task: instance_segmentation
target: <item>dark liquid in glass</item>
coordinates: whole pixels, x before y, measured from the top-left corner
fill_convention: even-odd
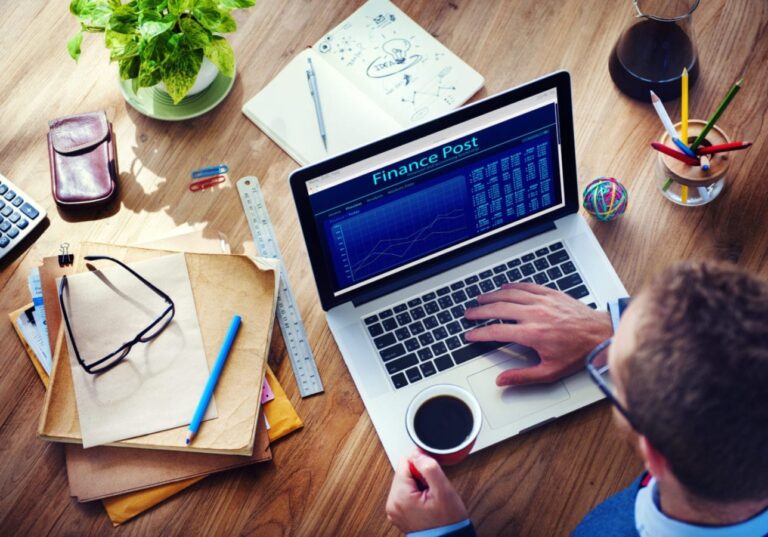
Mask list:
[[[644,101],[650,101],[649,91],[652,90],[663,100],[677,99],[681,93],[681,79],[683,67],[687,67],[689,76],[689,85],[692,86],[698,77],[698,65],[695,48],[688,35],[676,23],[651,20],[643,20],[629,28],[621,37],[612,51],[609,63],[609,71],[614,82],[622,92],[633,98]]]
[[[414,429],[417,436],[423,443],[432,448],[442,450],[455,448],[465,441],[471,433],[473,428],[473,418],[471,410],[462,400],[451,396],[439,396],[429,399],[423,403],[416,412],[414,419]]]

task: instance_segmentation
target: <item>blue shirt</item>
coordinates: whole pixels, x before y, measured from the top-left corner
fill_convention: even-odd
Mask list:
[[[683,522],[670,518],[661,511],[657,484],[655,479],[652,479],[647,487],[639,489],[635,502],[635,524],[640,537],[763,537],[768,534],[768,509],[757,515],[741,523],[727,526],[702,526]]]
[[[408,533],[406,537],[440,537],[463,528],[468,527],[471,523],[470,519],[466,519],[462,521],[454,524],[429,529]]]
[[[662,512],[660,508],[658,487],[655,479],[648,480],[641,477],[626,489],[606,500],[589,513],[574,531],[571,537],[593,537],[597,535],[609,535],[613,537],[768,537],[768,509],[741,523],[727,526],[703,526],[682,522],[669,517]],[[439,537],[448,535],[458,530],[468,528],[472,522],[468,519],[456,524],[410,533],[406,537]]]

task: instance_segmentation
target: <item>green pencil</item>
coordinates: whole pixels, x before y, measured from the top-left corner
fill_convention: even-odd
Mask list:
[[[741,87],[743,80],[742,79],[735,83],[706,124],[704,128],[691,145],[690,149],[695,151],[695,150],[703,141],[708,133],[722,114]]]

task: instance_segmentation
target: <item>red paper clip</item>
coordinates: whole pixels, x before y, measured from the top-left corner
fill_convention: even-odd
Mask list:
[[[189,186],[189,191],[195,192],[212,187],[225,181],[225,175],[217,175],[215,176],[191,182]]]

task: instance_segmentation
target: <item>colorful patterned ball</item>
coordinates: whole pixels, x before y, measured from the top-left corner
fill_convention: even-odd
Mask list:
[[[599,177],[588,184],[584,190],[583,195],[583,206],[587,212],[596,218],[600,221],[610,221],[616,219],[624,213],[628,204],[628,193],[625,187],[614,178],[610,177]]]

